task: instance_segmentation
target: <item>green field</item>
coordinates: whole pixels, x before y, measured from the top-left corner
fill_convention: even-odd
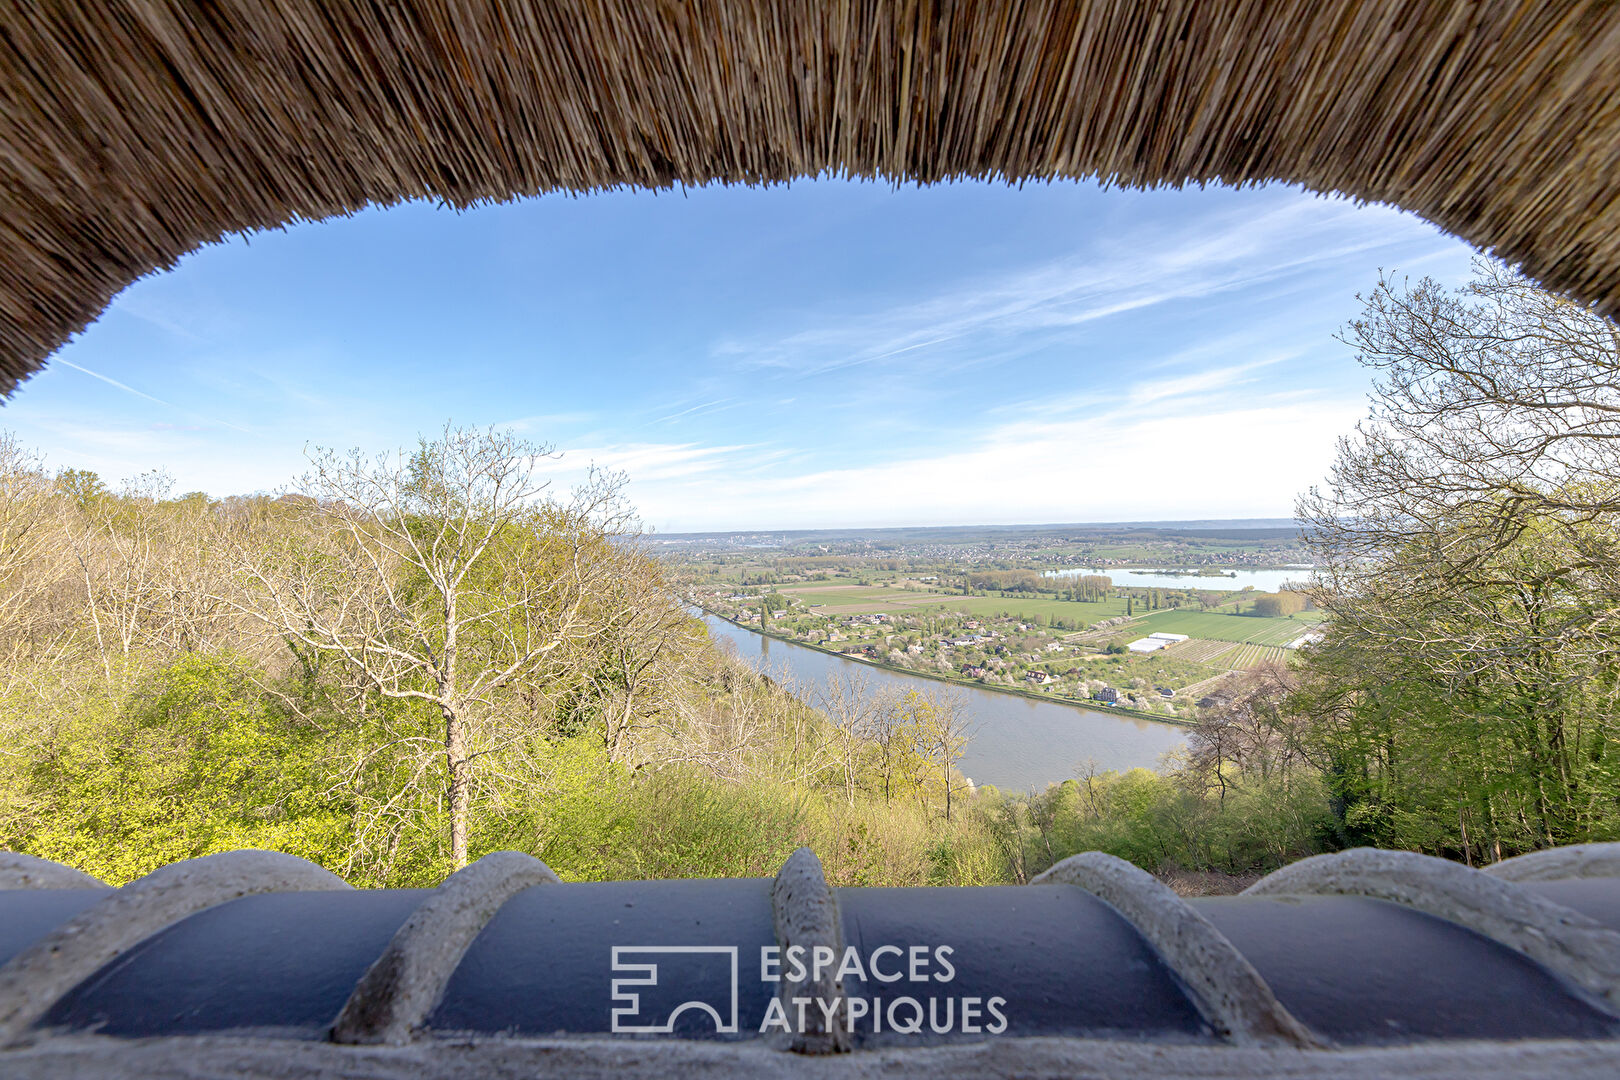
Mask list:
[[[894,588],[862,588],[830,589],[818,582],[817,587],[793,586],[781,588],[783,594],[797,597],[804,605],[820,605],[827,614],[836,614],[838,610],[858,608],[868,611],[886,611],[892,614],[958,611],[981,617],[1005,613],[1012,617],[1031,622],[1038,614],[1050,619],[1071,620],[1082,628],[1096,621],[1126,613],[1125,600],[1111,600],[1093,603],[1034,597],[1024,598],[921,593]]]
[[[1004,612],[1013,617],[1028,621],[1037,615],[1074,621],[1081,629],[1102,619],[1124,614],[1126,605],[1124,600],[1110,600],[1096,603],[1034,598],[940,596],[935,600],[930,600],[910,610],[942,610],[963,611],[976,616],[991,616]]]
[[[896,598],[918,598],[920,594],[903,592],[903,590],[866,587],[831,589],[824,587],[820,588],[787,587],[780,590],[782,594],[798,598],[803,604],[830,608],[859,606],[868,607],[892,601]]]
[[[1241,642],[1273,646],[1285,645],[1306,631],[1319,617],[1316,613],[1290,618],[1267,618],[1185,610],[1173,610],[1153,613],[1123,628],[1124,632],[1138,632],[1142,635],[1155,632],[1185,634],[1194,638]]]

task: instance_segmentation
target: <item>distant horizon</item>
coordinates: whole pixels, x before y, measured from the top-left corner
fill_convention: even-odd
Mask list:
[[[876,526],[826,526],[811,528],[774,528],[752,527],[674,532],[657,531],[654,535],[670,538],[698,538],[743,535],[785,535],[846,534],[872,532],[949,530],[992,530],[1025,531],[1076,528],[1159,528],[1259,530],[1291,528],[1301,524],[1297,518],[1206,518],[1117,521],[1088,521],[1005,523],[916,524]]]

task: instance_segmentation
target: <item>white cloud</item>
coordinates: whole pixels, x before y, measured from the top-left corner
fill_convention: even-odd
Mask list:
[[[666,532],[753,527],[767,528],[1118,520],[1289,515],[1294,495],[1321,479],[1332,457],[1336,438],[1353,424],[1363,408],[1360,400],[1326,400],[1292,392],[1212,409],[1180,407],[1161,411],[1126,409],[1085,416],[1007,422],[963,439],[960,447],[940,454],[902,456],[871,465],[793,474],[739,475],[730,466],[747,448],[725,447],[732,460],[700,477],[640,474],[630,467],[631,495],[646,519]]]

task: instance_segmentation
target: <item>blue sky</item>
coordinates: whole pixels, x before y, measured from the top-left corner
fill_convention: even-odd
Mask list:
[[[419,203],[215,244],[132,286],[8,404],[0,420],[57,467],[91,468],[111,481],[162,468],[180,490],[226,494],[278,489],[302,470],[306,445],[391,449],[452,422],[511,426],[563,452],[549,467],[564,488],[591,463],[624,470],[646,523],[659,531],[1288,516],[1295,493],[1324,475],[1336,440],[1363,413],[1366,376],[1334,336],[1382,268],[1460,283],[1472,250],[1411,215],[1280,188],[1127,192],[1083,184],[909,188],[826,180],[773,188],[551,197],[459,213]]]

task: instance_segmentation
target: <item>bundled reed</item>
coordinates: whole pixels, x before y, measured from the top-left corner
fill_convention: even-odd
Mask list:
[[[929,183],[969,177],[1015,181],[1092,177],[1127,186],[1286,181],[1405,207],[1610,314],[1620,310],[1620,5],[1607,0],[407,0],[60,0],[9,4],[0,24],[0,391],[9,393],[131,281],[220,236],[420,197],[459,206],[549,192],[721,182],[759,184],[827,173]]]

